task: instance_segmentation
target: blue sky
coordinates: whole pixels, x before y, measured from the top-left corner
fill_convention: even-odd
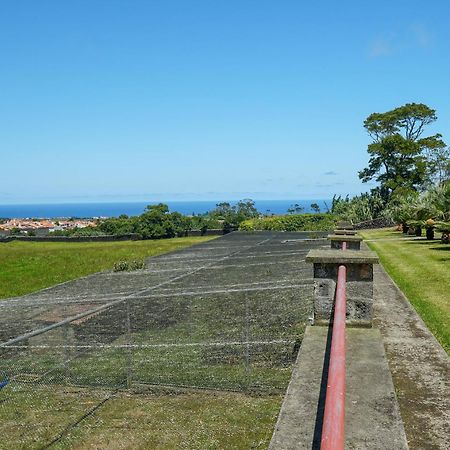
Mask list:
[[[449,0],[423,1],[265,1],[127,0],[27,1],[0,1],[0,164],[0,203],[62,202],[252,198],[256,199],[325,198],[338,194],[356,194],[371,187],[360,182],[356,174],[367,162],[366,146],[370,142],[361,124],[373,111],[384,111],[408,102],[423,102],[437,110],[439,119],[429,132],[441,132],[450,143],[450,4]]]

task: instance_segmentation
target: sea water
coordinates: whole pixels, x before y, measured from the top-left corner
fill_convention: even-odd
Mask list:
[[[117,217],[122,214],[131,216],[143,213],[147,205],[160,203],[157,201],[146,201],[148,202],[82,203],[40,204],[22,204],[0,205],[0,218],[54,218],[73,217],[80,218],[103,217]],[[331,205],[331,201],[322,199],[313,199],[311,200],[255,200],[255,207],[263,214],[286,214],[288,209],[292,207],[296,204],[303,208],[302,212],[313,212],[310,205],[314,202],[318,204],[322,212],[326,212]],[[187,215],[199,215],[204,214],[215,208],[217,203],[222,201],[161,201],[168,205],[171,212],[178,212]],[[229,201],[233,206],[238,201]]]

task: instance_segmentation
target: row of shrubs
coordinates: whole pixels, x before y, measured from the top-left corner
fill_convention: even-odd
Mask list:
[[[241,222],[239,229],[243,231],[257,231],[261,230],[282,231],[322,231],[333,230],[339,217],[328,213],[322,213],[320,214],[297,214],[278,216],[255,218],[249,219]]]
[[[176,212],[169,212],[168,206],[164,204],[148,205],[141,215],[131,217],[124,215],[99,221],[96,227],[89,227],[81,229],[66,230],[53,232],[52,236],[62,236],[79,237],[103,235],[111,236],[138,235],[145,239],[159,239],[185,235],[192,230],[198,230],[202,235],[209,229],[220,229],[226,233],[238,229],[246,231],[261,230],[288,231],[321,231],[332,230],[337,220],[337,216],[329,213],[291,214],[279,216],[261,216],[256,209],[252,200],[242,200],[233,206],[228,203],[219,203],[215,209],[202,216],[186,216]]]

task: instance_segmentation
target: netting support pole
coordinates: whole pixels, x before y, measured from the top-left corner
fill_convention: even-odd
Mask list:
[[[63,338],[64,342],[63,355],[62,354],[63,360],[64,374],[66,378],[66,382],[69,382],[70,374],[69,370],[70,352],[70,341],[69,343],[70,328],[69,330],[70,325],[68,322],[63,328]],[[64,312],[65,314],[67,309],[64,305]]]
[[[126,319],[127,337],[128,347],[126,351],[127,369],[127,387],[129,390],[132,386],[132,368],[133,358],[132,351],[133,353],[132,342],[131,328],[130,309],[130,302],[128,299],[126,302]]]
[[[245,366],[247,382],[247,388],[250,389],[251,383],[251,373],[250,350],[250,321],[249,312],[248,297],[249,296],[245,295],[245,338],[246,342],[245,347]]]

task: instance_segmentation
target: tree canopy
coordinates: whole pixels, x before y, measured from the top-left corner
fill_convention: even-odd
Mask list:
[[[372,139],[367,150],[370,156],[368,166],[359,172],[360,179],[364,182],[375,180],[380,184],[380,192],[385,202],[389,200],[393,192],[400,188],[404,190],[417,191],[426,185],[435,177],[437,171],[442,171],[446,164],[442,160],[442,155],[446,145],[440,134],[423,136],[426,127],[436,121],[437,117],[435,110],[423,104],[410,103],[383,113],[373,113],[365,119],[364,126]],[[433,157],[436,162],[431,164]]]

